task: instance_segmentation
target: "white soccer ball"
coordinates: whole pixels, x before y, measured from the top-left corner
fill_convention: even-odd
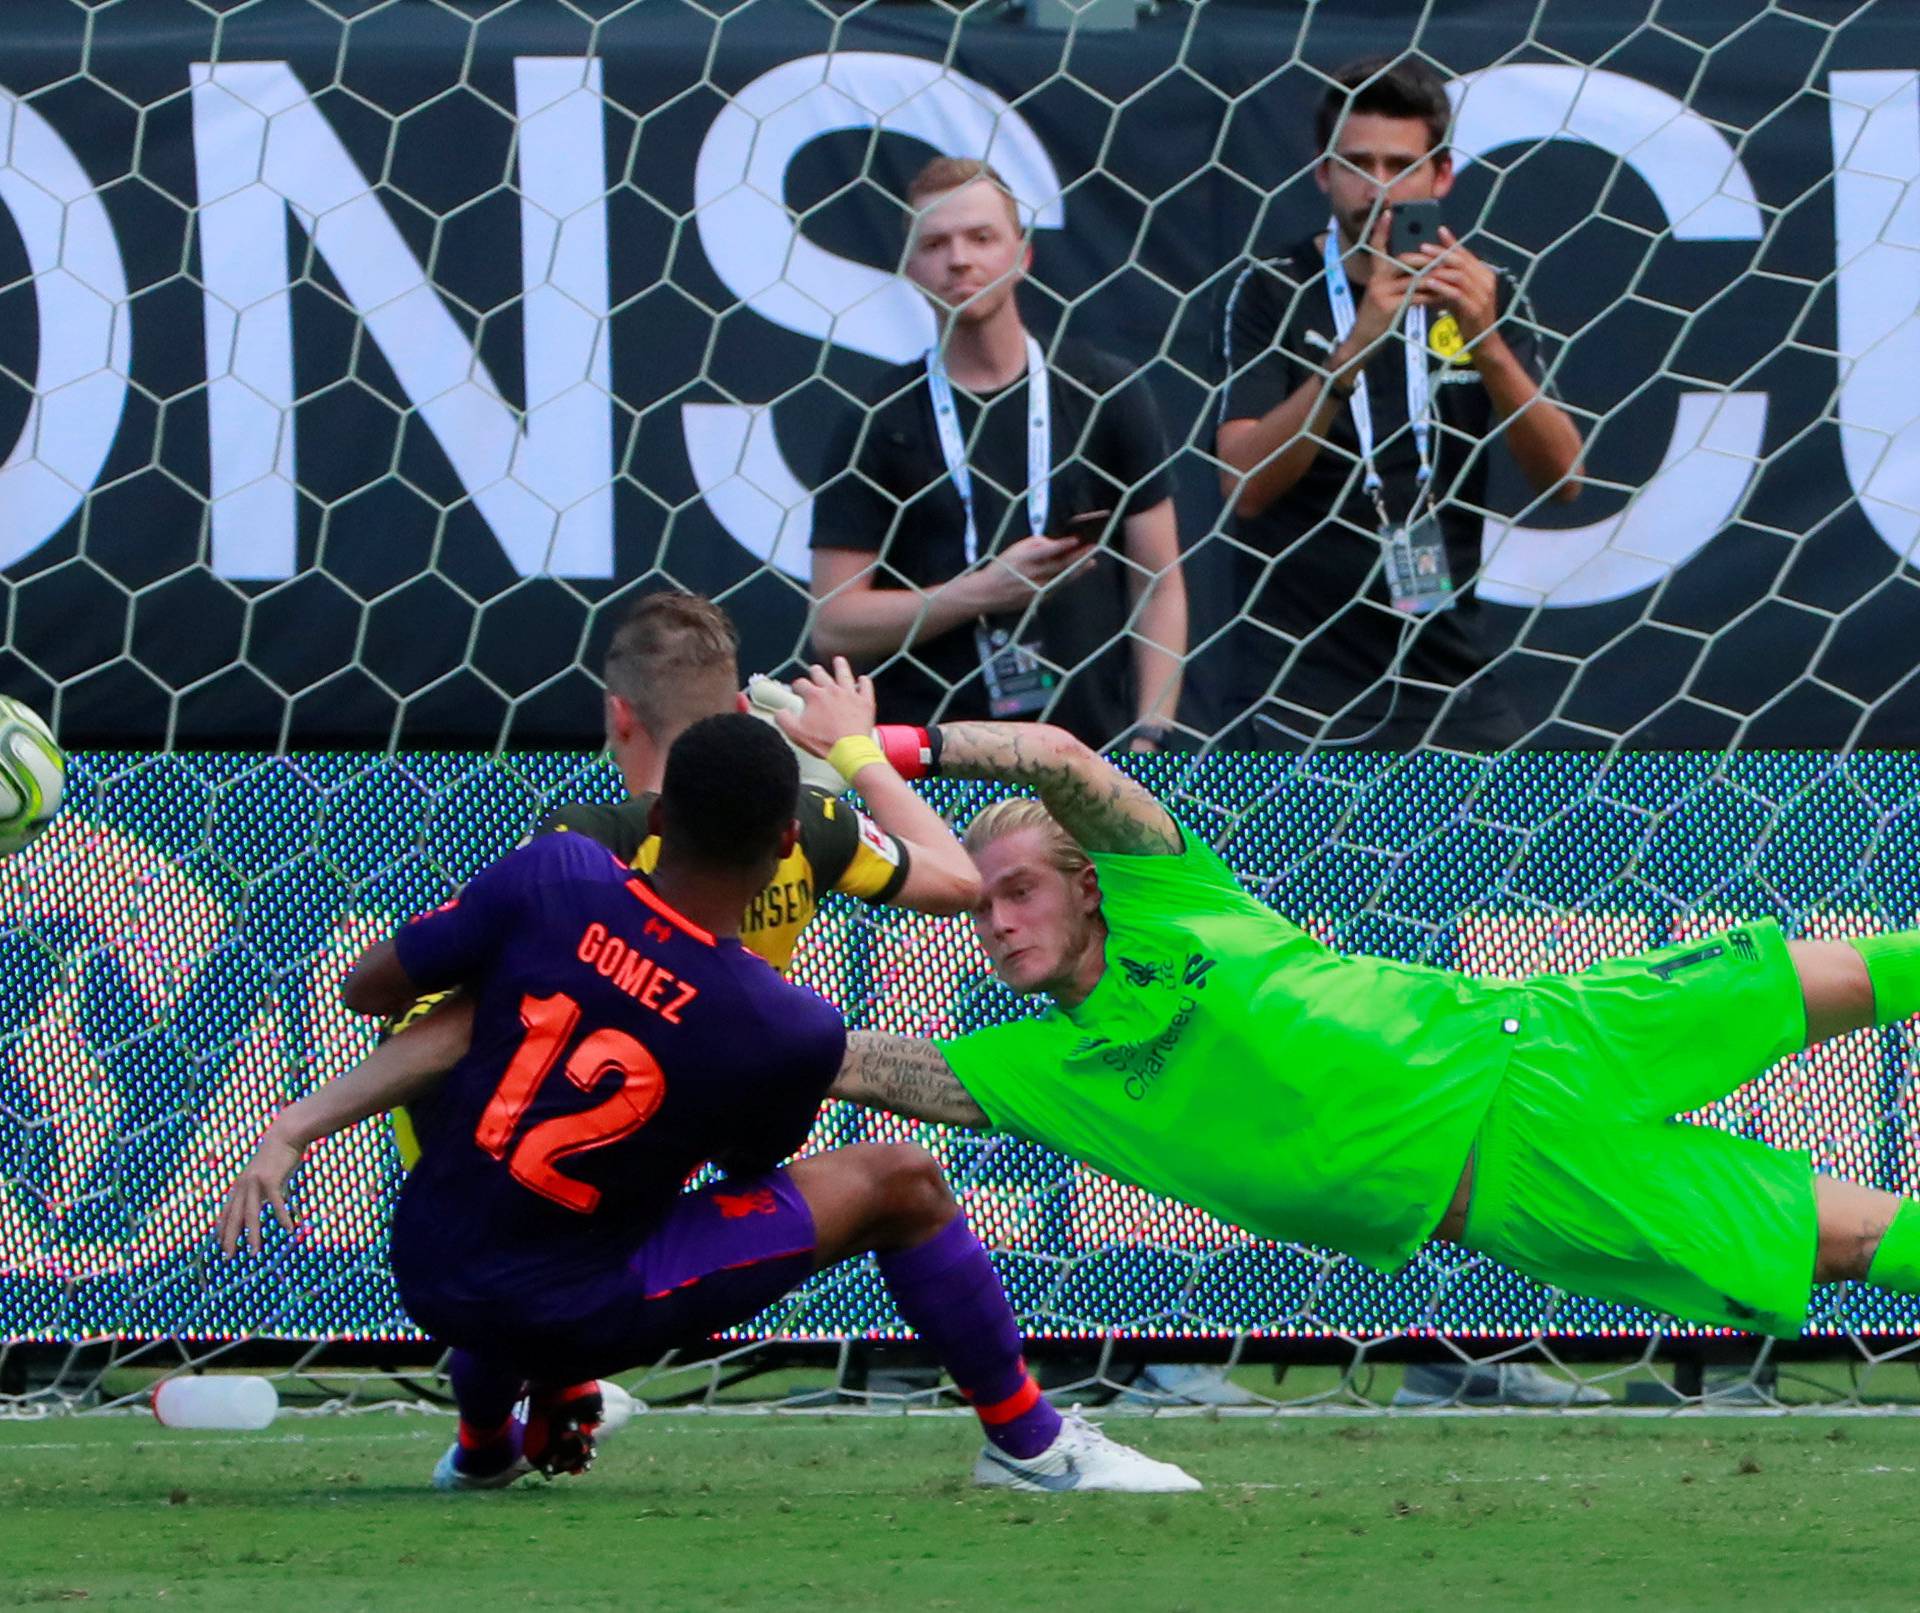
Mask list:
[[[36,712],[18,700],[0,694],[0,856],[16,853],[36,839],[58,812],[64,799],[66,759],[47,724]]]

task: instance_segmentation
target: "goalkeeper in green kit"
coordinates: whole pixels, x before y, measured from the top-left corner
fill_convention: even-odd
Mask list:
[[[1030,786],[1041,798],[1005,800],[981,812],[965,834],[984,890],[973,920],[998,976],[1017,993],[1053,996],[1044,1015],[941,1041],[854,1032],[834,1095],[931,1121],[1002,1129],[1079,1158],[1112,1176],[1196,1205],[1261,1237],[1322,1245],[1392,1273],[1432,1236],[1451,1238],[1549,1284],[1707,1324],[1792,1336],[1804,1327],[1813,1283],[1854,1278],[1920,1294],[1920,1202],[1813,1173],[1808,1156],[1670,1118],[1719,1098],[1810,1042],[1920,1013],[1920,934],[1789,943],[1771,920],[1568,976],[1505,982],[1333,951],[1246,894],[1214,852],[1181,830],[1154,798],[1064,731],[1034,724],[974,722],[865,735],[838,679],[815,669],[803,713],[781,719],[795,745],[845,767],[863,745],[949,776]]]

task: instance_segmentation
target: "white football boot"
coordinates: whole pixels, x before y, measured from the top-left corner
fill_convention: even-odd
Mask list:
[[[456,1492],[501,1489],[512,1485],[532,1471],[531,1464],[523,1457],[518,1457],[496,1473],[482,1476],[467,1474],[458,1467],[455,1460],[460,1448],[457,1439],[440,1458],[433,1472],[431,1483],[435,1491]]]
[[[602,1440],[626,1427],[639,1409],[639,1404],[631,1394],[618,1384],[610,1380],[599,1380],[599,1386],[603,1401],[602,1418],[597,1430],[597,1437]]]
[[[1066,1413],[1060,1433],[1048,1448],[1030,1459],[1018,1459],[988,1443],[974,1466],[973,1481],[977,1486],[1004,1487],[1027,1492],[1100,1491],[1142,1493],[1194,1492],[1203,1489],[1201,1483],[1173,1464],[1156,1460],[1114,1441],[1074,1409]]]

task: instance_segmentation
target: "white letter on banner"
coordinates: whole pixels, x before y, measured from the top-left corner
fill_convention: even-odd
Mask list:
[[[22,430],[0,470],[0,567],[11,565],[42,545],[66,524],[94,484],[116,437],[126,396],[130,341],[125,268],[106,208],[74,152],[42,115],[6,91],[0,91],[0,197],[19,232],[33,279],[38,347],[33,393]]]
[[[1911,70],[1835,71],[1829,79],[1833,155],[1839,381],[1837,407],[1843,461],[1849,482],[1872,526],[1897,556],[1913,563],[1920,530],[1920,406],[1916,405],[1915,377],[1920,375],[1920,76]]]
[[[613,574],[612,420],[604,135],[600,63],[593,59],[524,57],[515,61],[526,391],[524,427],[333,129],[285,62],[199,63],[191,67],[209,391],[213,567],[228,578],[292,576],[296,566],[295,423],[287,212],[296,215],[520,575],[607,577]]]
[[[1035,228],[1059,228],[1065,220],[1057,171],[1025,117],[994,92],[938,61],[893,53],[848,52],[808,56],[776,67],[749,83],[717,114],[702,143],[695,169],[696,222],[707,260],[735,297],[762,317],[785,328],[897,364],[922,354],[935,338],[933,317],[920,293],[893,273],[829,253],[806,238],[784,200],[785,176],[794,157],[813,140],[832,131],[867,128],[911,136],[950,156],[983,157],[994,164]],[[808,576],[812,510],[810,495],[788,468],[775,436],[769,405],[686,404],[681,411],[690,466],[702,495],[726,531],[748,551],[796,579]]]
[[[1540,529],[1487,518],[1482,537],[1485,570],[1476,587],[1482,598],[1524,607],[1585,605],[1621,598],[1654,586],[1698,552],[1738,512],[1760,462],[1767,408],[1765,393],[1691,390],[1680,393],[1674,428],[1659,468],[1619,514],[1582,526]],[[1658,198],[1676,240],[1759,240],[1763,226],[1750,179],[1737,152],[1714,125],[1665,92],[1613,71],[1558,65],[1509,65],[1467,75],[1449,87],[1456,106],[1455,159],[1460,168],[1502,146],[1563,139],[1595,145],[1637,172]]]

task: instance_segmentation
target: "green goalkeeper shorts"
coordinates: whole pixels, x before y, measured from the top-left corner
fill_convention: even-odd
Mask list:
[[[1580,975],[1532,978],[1512,1061],[1479,1132],[1465,1242],[1537,1279],[1587,1296],[1637,1305],[1695,1323],[1794,1336],[1805,1326],[1818,1238],[1810,1157],[1669,1117],[1719,1099],[1805,1044],[1805,1011],[1799,980],[1777,925],[1768,920],[1636,958],[1610,961]]]

